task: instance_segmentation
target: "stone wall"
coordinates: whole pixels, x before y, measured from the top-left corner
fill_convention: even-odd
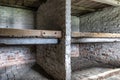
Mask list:
[[[37,17],[37,25],[38,29],[56,30],[61,30],[62,32],[62,38],[61,38],[59,43],[55,45],[41,45],[37,46],[37,63],[49,74],[56,80],[71,80],[71,73],[70,56],[70,46],[71,32],[70,21],[71,23],[70,8],[71,8],[70,6],[71,0],[47,0],[47,2],[41,5],[39,9],[38,8]]]
[[[34,29],[35,24],[34,23],[35,18],[34,20],[35,16],[34,11],[24,9],[14,8],[8,7],[0,6],[0,28],[15,28],[22,29],[20,28],[30,29]]]
[[[120,48],[120,43],[91,43],[87,44],[88,43],[84,44],[79,44],[80,48],[79,47],[80,51],[79,49],[80,53],[80,56],[77,58],[72,58],[72,69],[73,71],[78,70],[84,69],[85,68],[98,66],[105,67],[120,67],[120,53],[119,46]],[[85,15],[80,17],[80,32],[102,32],[119,33],[120,31],[120,22],[119,24],[120,18],[120,7],[108,7],[110,8],[106,8],[101,11],[96,12]]]

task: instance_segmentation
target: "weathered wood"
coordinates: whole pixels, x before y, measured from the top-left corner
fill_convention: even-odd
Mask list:
[[[0,28],[0,36],[5,37],[46,37],[57,38],[61,38],[61,31],[55,31],[41,30],[32,30],[28,29],[30,30],[26,29],[16,29],[4,28]]]
[[[45,37],[52,37],[50,36],[57,38],[61,38],[62,36],[61,35],[61,31],[53,31],[43,30],[42,32],[42,36]]]
[[[72,38],[71,42],[74,43],[97,43],[100,42],[98,43],[103,42],[120,42],[120,38]]]
[[[76,6],[72,5],[72,9],[75,10],[73,9],[78,10],[82,10],[91,11],[95,11],[95,9],[89,8],[78,6]]]
[[[0,38],[0,44],[5,45],[33,45],[46,44],[57,44],[58,43],[58,39],[48,38]]]
[[[72,32],[72,37],[79,38],[120,38],[120,33],[97,33],[83,32]]]
[[[107,4],[115,6],[120,6],[120,1],[118,0],[91,0],[94,1]]]

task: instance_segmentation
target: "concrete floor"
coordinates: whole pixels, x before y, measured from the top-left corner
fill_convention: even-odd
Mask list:
[[[86,79],[89,77],[95,76],[102,73],[113,70],[115,69],[109,68],[104,68],[94,67],[96,68],[91,68],[84,70],[80,71],[76,71],[72,73],[72,80],[120,80],[120,72],[119,70],[119,74],[115,75],[116,74],[112,75],[112,73],[109,78],[97,79]]]
[[[0,76],[0,80],[52,80],[52,78],[51,78],[47,75],[48,74],[44,72],[38,65],[29,64],[26,64],[17,66],[15,65],[16,66],[7,67],[5,71],[1,71]]]
[[[46,73],[45,72],[41,67],[40,69],[40,66],[34,63],[30,63],[28,64],[18,65],[7,67],[6,66],[5,70],[1,68],[0,69],[0,80],[54,80]],[[88,77],[94,76],[105,72],[107,71],[114,70],[111,68],[104,68],[94,67],[96,68],[91,68],[84,70],[80,71],[76,71],[72,73],[72,80],[83,80]],[[97,79],[100,80],[120,80],[120,72],[119,74],[111,76],[111,77],[104,79]],[[95,78],[94,80],[96,80]]]

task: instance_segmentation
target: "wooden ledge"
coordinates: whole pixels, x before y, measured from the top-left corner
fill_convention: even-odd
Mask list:
[[[37,30],[23,29],[18,29],[4,28],[0,28],[0,36],[3,37],[35,37],[46,38],[50,38],[48,37],[53,38],[61,38],[62,37],[61,32],[62,31],[58,31],[46,30]]]
[[[47,44],[58,44],[58,39],[52,38],[0,38],[0,45],[34,45]]]
[[[120,6],[120,1],[118,0],[91,0],[93,1],[106,4],[114,6]]]
[[[75,38],[120,38],[120,33],[97,33],[83,32],[72,32],[72,37]]]

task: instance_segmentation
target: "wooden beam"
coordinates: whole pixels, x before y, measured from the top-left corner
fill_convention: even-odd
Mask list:
[[[90,11],[95,11],[95,9],[88,8],[79,6],[73,6],[72,4],[72,9],[75,10],[73,9],[78,10],[84,10],[87,11],[85,10]]]
[[[91,0],[94,1],[98,2],[103,3],[114,6],[120,6],[120,0]]]
[[[97,33],[83,32],[72,32],[72,37],[79,38],[120,38],[120,33]]]
[[[0,45],[34,45],[47,44],[57,44],[58,43],[58,39],[52,38],[0,38]]]
[[[17,5],[13,5],[0,3],[0,6],[10,7],[17,8],[26,9],[36,11],[37,9],[37,7],[32,7],[20,6],[16,4]]]
[[[104,43],[116,42],[120,42],[120,38],[72,38],[71,41],[71,43],[77,44],[82,43],[101,43],[106,42]]]
[[[61,38],[61,31],[57,31],[45,30],[32,30],[28,29],[30,30],[26,29],[16,29],[4,28],[0,28],[0,36],[3,37],[37,37],[48,38],[46,37],[55,38]]]

